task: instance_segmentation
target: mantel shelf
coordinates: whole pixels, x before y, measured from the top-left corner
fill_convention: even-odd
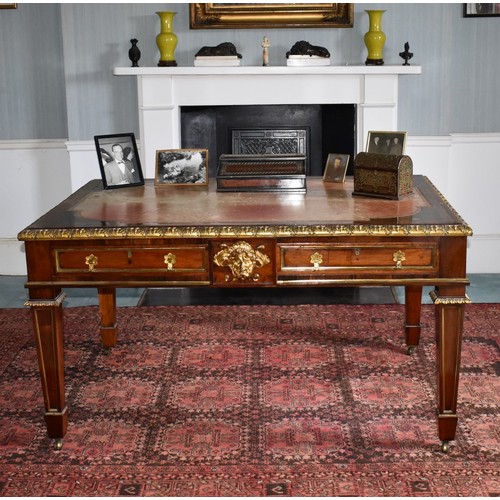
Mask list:
[[[196,67],[192,66],[180,67],[118,67],[114,68],[114,75],[121,76],[125,76],[129,75],[134,76],[158,76],[162,75],[166,76],[201,75],[237,75],[399,75],[422,74],[422,66],[391,66],[387,65],[379,66],[352,65],[345,65],[343,66],[315,66],[301,67],[279,66],[248,66],[226,67],[219,66],[211,67]]]

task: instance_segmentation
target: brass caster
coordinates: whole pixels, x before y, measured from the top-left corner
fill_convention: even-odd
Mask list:
[[[414,352],[416,350],[416,346],[408,346],[407,349],[407,354],[411,356]]]
[[[443,441],[441,444],[441,451],[444,453],[448,453],[449,449],[449,442],[447,441]]]
[[[62,449],[63,445],[63,439],[61,438],[56,438],[54,442],[54,449],[55,451],[59,451]]]

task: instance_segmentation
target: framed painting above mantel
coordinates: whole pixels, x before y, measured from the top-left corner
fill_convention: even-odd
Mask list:
[[[208,29],[212,28],[225,29],[279,28],[318,27],[330,28],[335,27],[353,27],[353,4],[331,3],[297,3],[291,4],[275,3],[190,3],[190,29]]]

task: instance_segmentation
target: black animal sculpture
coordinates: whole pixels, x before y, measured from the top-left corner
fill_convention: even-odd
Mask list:
[[[216,46],[205,46],[199,49],[199,51],[194,56],[236,56],[241,59],[243,57],[238,53],[234,44],[230,42],[224,42]]]
[[[405,60],[403,61],[405,61],[403,65],[410,65],[407,61],[413,57],[413,53],[408,51],[410,47],[408,42],[407,41],[404,45],[404,51],[398,54]]]
[[[289,58],[290,55],[301,55],[316,56],[326,58],[330,58],[330,53],[326,48],[319,46],[315,46],[306,41],[297,41],[292,47],[286,54],[286,58]]]

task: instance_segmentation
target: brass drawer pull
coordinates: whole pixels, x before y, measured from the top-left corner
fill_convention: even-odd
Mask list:
[[[396,262],[396,268],[398,269],[402,269],[403,265],[402,266],[402,262],[406,260],[405,254],[403,251],[399,250],[393,254],[393,261]]]
[[[324,263],[323,262],[323,257],[320,253],[316,252],[310,256],[310,261],[313,265],[313,270],[316,271],[320,269],[320,264]]]
[[[166,265],[167,263],[167,271],[172,271],[173,269],[173,267],[176,262],[176,255],[171,253],[168,253],[168,254],[164,256],[164,261]]]
[[[89,272],[95,272],[95,267],[98,263],[98,257],[93,254],[89,254],[91,255],[86,256],[85,260],[85,264],[88,265],[89,268]]]

